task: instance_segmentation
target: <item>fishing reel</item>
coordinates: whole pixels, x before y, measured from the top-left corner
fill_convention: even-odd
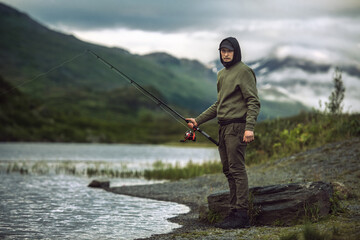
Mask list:
[[[185,142],[189,140],[190,141],[196,141],[196,139],[195,132],[192,132],[191,130],[187,130],[189,131],[186,131],[184,136],[184,140],[180,140],[180,142]]]

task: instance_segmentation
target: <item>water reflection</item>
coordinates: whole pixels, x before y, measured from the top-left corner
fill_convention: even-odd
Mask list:
[[[27,161],[83,161],[122,163],[133,169],[142,165],[146,167],[156,161],[160,160],[169,163],[186,163],[191,160],[198,163],[203,161],[216,160],[220,159],[216,148],[203,148],[177,147],[153,145],[107,144],[83,144],[75,143],[71,144],[67,143],[0,143],[0,161],[14,161],[18,160]]]
[[[214,148],[198,148],[145,145],[107,144],[79,144],[57,143],[0,143],[0,173],[43,174],[60,174],[81,175],[90,177],[95,176],[103,176],[119,178],[135,178],[143,176],[143,170],[153,168],[153,164],[161,162],[163,165],[184,166],[190,161],[193,163],[200,163],[219,160],[219,156],[218,151]]]
[[[188,207],[178,204],[124,196],[86,187],[90,179],[67,175],[45,175],[41,176],[12,174],[0,174],[1,185],[0,190],[0,236],[9,239],[42,239],[46,238],[53,239],[131,239],[143,237],[148,237],[153,234],[166,233],[179,226],[166,220],[171,217],[189,211]],[[126,181],[122,184],[118,181],[117,185],[126,185]]]

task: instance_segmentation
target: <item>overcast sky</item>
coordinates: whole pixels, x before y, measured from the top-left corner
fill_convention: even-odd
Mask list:
[[[108,46],[115,46],[123,48],[133,53],[143,54],[156,51],[164,51],[176,56],[199,60],[206,64],[218,57],[218,43],[227,36],[234,36],[239,40],[243,53],[245,61],[253,60],[273,54],[282,55],[301,55],[318,61],[335,62],[350,62],[359,66],[360,58],[360,0],[250,0],[246,1],[236,0],[85,0],[0,0],[5,3],[16,8],[55,30],[73,34],[80,39]]]

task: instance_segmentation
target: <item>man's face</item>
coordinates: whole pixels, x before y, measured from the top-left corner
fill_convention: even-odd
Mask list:
[[[224,61],[222,62],[231,62],[233,59],[234,55],[234,51],[227,48],[221,48],[220,51],[222,60]]]

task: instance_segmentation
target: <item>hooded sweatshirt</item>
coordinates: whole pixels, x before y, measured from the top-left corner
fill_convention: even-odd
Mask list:
[[[220,51],[223,46],[225,47],[230,44],[231,45],[233,46],[234,52],[233,60],[230,62],[224,62],[222,58],[221,59],[221,54],[219,50],[220,58],[221,62],[225,68],[229,68],[242,60],[241,50],[238,41],[234,38],[232,36],[221,41],[220,46],[219,44],[219,49]]]
[[[260,102],[257,93],[255,72],[241,61],[241,50],[238,41],[234,38],[230,37],[225,39],[220,44],[219,49],[220,51],[221,46],[224,41],[229,41],[234,49],[234,56],[232,61],[228,63],[223,62],[220,55],[221,61],[225,67],[218,72],[217,79],[217,101],[195,119],[199,125],[207,121],[217,117],[219,121],[227,121],[235,119],[242,119],[246,120],[245,130],[255,131],[254,130],[257,117],[260,111]]]

